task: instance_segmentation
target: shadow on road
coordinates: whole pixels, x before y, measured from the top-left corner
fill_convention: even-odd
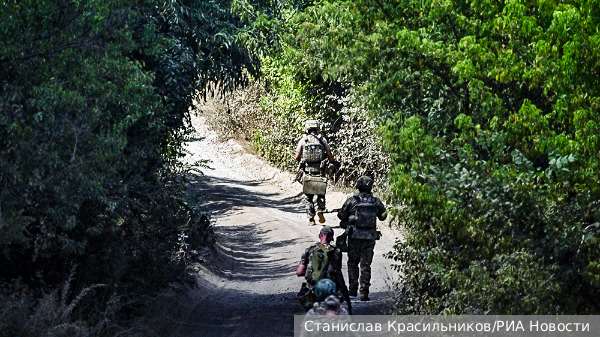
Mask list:
[[[215,217],[226,213],[230,211],[238,210],[245,207],[258,207],[276,209],[287,212],[293,211],[298,213],[305,212],[300,202],[302,194],[299,187],[299,192],[295,195],[281,198],[280,193],[267,193],[259,191],[261,185],[268,183],[256,180],[246,181],[209,176],[203,176],[191,182],[192,189],[199,192],[204,195],[209,195],[210,199],[207,207]]]
[[[189,297],[183,303],[179,294],[164,294],[163,305],[159,310],[160,314],[155,316],[156,321],[147,322],[145,336],[185,337],[200,336],[206,337],[239,336],[293,336],[293,325],[294,315],[304,315],[305,311],[297,301],[295,292],[290,292],[279,294],[256,294],[249,291],[227,290],[227,294],[220,293],[217,297],[213,289],[206,289],[202,292],[204,284],[198,283],[200,297]],[[384,293],[373,293],[371,302],[352,301],[354,315],[368,315],[381,314],[386,308],[386,304],[379,299],[386,297]],[[232,305],[231,299],[242,298],[247,305],[241,309],[238,305]],[[202,317],[211,317],[211,320],[206,320]],[[230,309],[236,306],[236,310]]]
[[[294,260],[291,264],[289,259],[285,257],[276,257],[269,251],[277,248],[291,246],[297,244],[297,239],[285,240],[277,240],[270,242],[265,242],[265,239],[269,237],[272,230],[260,230],[260,224],[254,223],[249,223],[236,226],[220,226],[218,229],[218,237],[216,247],[218,261],[217,265],[227,279],[238,282],[258,280],[263,281],[286,277],[294,273],[296,265]]]

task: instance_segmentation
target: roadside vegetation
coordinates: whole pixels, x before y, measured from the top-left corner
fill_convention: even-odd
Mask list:
[[[0,336],[127,336],[126,320],[139,314],[152,294],[184,276],[186,250],[207,240],[210,233],[210,220],[186,199],[185,178],[201,166],[184,167],[179,161],[189,128],[189,108],[208,83],[217,81],[230,88],[244,84],[247,74],[255,73],[256,65],[247,52],[235,43],[235,35],[241,25],[224,1],[69,1],[0,1],[0,273]]]

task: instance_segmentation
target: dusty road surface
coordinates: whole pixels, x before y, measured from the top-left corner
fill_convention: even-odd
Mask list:
[[[207,126],[202,115],[193,118],[197,133],[192,141],[187,144],[190,162],[202,159],[210,159],[213,170],[204,170],[205,176],[195,183],[195,188],[203,193],[207,200],[207,208],[211,211],[217,240],[211,263],[199,264],[195,286],[163,294],[159,300],[155,313],[148,323],[153,335],[174,337],[219,336],[293,336],[293,317],[305,313],[295,298],[303,279],[294,274],[303,250],[317,239],[320,225],[309,227],[301,201],[301,184],[291,182],[291,174],[271,167],[255,156],[245,152],[242,146],[233,141],[219,142],[215,134]],[[382,257],[393,245],[393,232],[383,225],[384,238],[377,243],[372,271],[371,302],[361,302],[355,297],[352,302],[354,314],[378,314],[382,312],[389,282],[395,275],[390,266],[391,262]],[[340,208],[347,196],[340,192],[327,192],[327,208]],[[340,225],[333,213],[326,215],[326,224],[332,226]],[[347,279],[346,258],[344,253],[344,275]],[[336,228],[336,237],[342,229]]]

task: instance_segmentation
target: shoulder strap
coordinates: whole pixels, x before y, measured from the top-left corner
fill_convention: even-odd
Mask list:
[[[324,151],[326,151],[326,147],[323,143],[321,139],[317,136],[313,134],[306,134],[309,136],[313,136],[323,147]]]

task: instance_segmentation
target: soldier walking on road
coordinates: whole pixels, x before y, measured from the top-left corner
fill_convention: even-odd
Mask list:
[[[375,241],[380,238],[380,232],[376,230],[376,222],[377,218],[382,221],[387,217],[386,208],[379,198],[373,196],[371,192],[373,184],[373,180],[365,175],[357,179],[356,186],[359,193],[352,196],[347,199],[338,213],[338,217],[341,221],[340,226],[346,229],[348,244],[348,272],[349,292],[350,296],[357,296],[360,281],[360,297],[361,301],[369,301],[369,291],[371,275],[371,264],[373,260]],[[360,280],[359,278],[359,262],[360,264]]]
[[[326,160],[333,164],[334,159],[326,139],[322,135],[318,134],[319,130],[319,122],[315,120],[308,120],[305,125],[306,134],[300,139],[296,149],[295,160],[299,162],[304,171],[303,184],[303,189],[306,212],[309,218],[309,226],[315,225],[315,215],[318,215],[320,223],[324,223],[325,219],[323,213],[325,210],[325,195],[327,183],[327,179],[325,176],[326,165]],[[316,213],[313,200],[316,194]]]

